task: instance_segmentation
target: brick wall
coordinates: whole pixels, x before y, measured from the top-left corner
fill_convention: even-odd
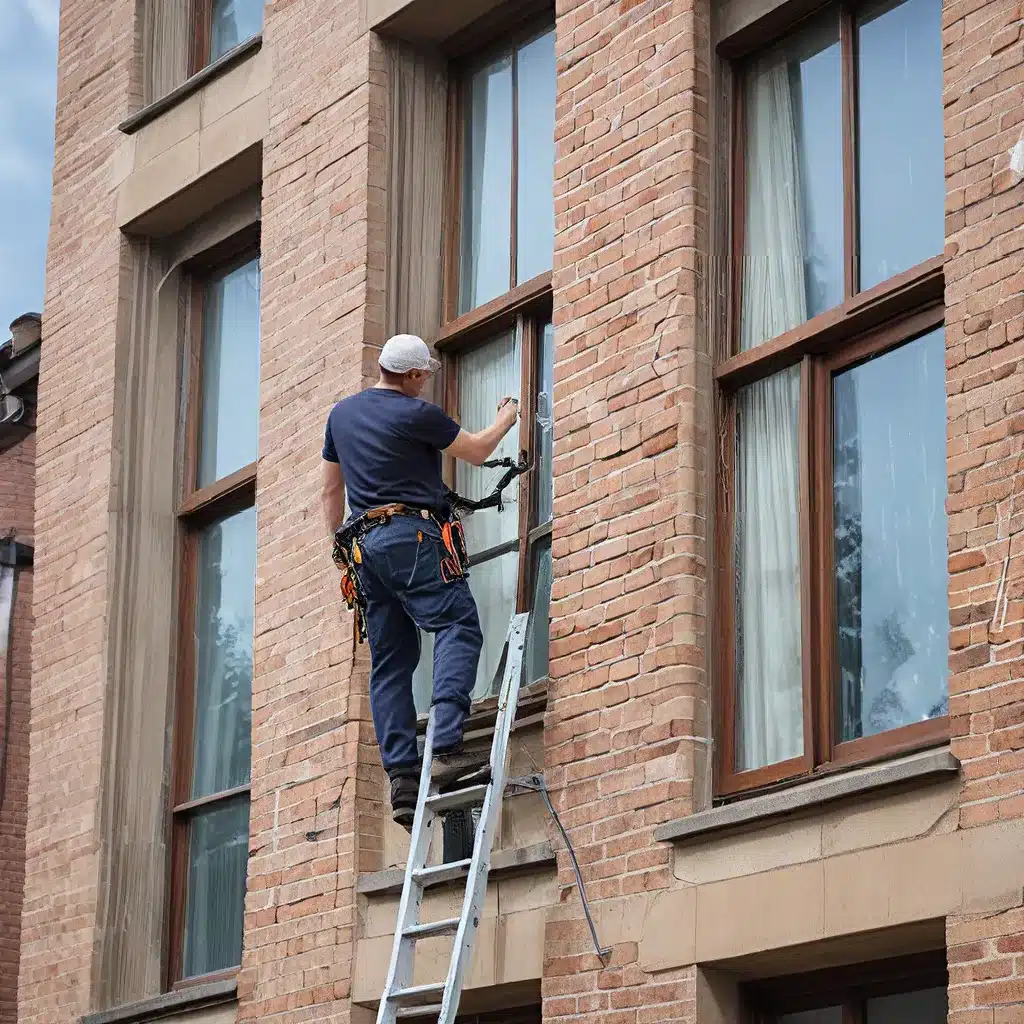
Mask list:
[[[17,1018],[17,986],[25,860],[25,829],[29,751],[29,708],[32,619],[32,572],[19,570],[12,632],[9,641],[12,653],[11,672],[8,679],[6,659],[0,659],[0,1024],[12,1024]],[[31,545],[33,537],[33,509],[35,438],[31,435],[17,445],[0,455],[0,537],[13,531],[17,541]]]
[[[598,904],[663,888],[670,883],[669,849],[650,840],[654,825],[692,810],[695,737],[704,738],[709,715],[705,660],[709,358],[704,304],[708,205],[709,6],[701,0],[648,0],[642,3],[559,3],[557,29],[555,326],[556,330],[554,591],[546,772],[587,877],[588,892]],[[686,1019],[693,1013],[693,971],[652,978],[638,968],[636,943],[618,943],[605,970],[591,952],[575,895],[564,888],[568,906],[548,927],[543,987],[545,1020],[585,1017],[611,1023]],[[563,857],[559,881],[568,888],[572,873]]]
[[[950,611],[951,618],[950,701],[954,752],[964,764],[960,827],[1024,817],[1024,527],[1024,187],[1010,168],[1010,151],[1024,136],[1024,35],[1019,4],[1000,0],[961,0],[944,4],[943,23],[947,196],[946,322],[949,412]],[[975,915],[947,919],[951,1024],[1019,1024],[1024,1018],[1024,909],[1019,889]]]
[[[19,986],[20,1021],[70,1021],[89,1009],[98,866],[94,827],[104,718],[108,508],[111,479],[111,428],[115,394],[115,331],[122,252],[111,163],[118,137],[114,126],[127,114],[136,4],[130,0],[63,0],[61,6],[52,219],[49,243],[38,413],[34,591],[34,623],[26,873]]]
[[[268,7],[264,38],[274,54],[275,79],[270,101],[271,132],[264,146],[262,253],[262,349],[258,544],[250,859],[239,1020],[275,1017],[281,1021],[348,1020],[356,919],[355,879],[360,862],[358,815],[369,789],[360,773],[373,771],[366,673],[353,671],[351,621],[344,612],[319,506],[320,451],[326,414],[333,402],[363,385],[363,343],[382,344],[384,206],[371,167],[383,154],[382,62],[375,42],[359,31],[355,0],[299,0]]]

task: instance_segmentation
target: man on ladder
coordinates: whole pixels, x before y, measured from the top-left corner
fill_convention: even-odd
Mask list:
[[[440,786],[476,781],[486,769],[487,753],[479,756],[463,751],[462,738],[483,643],[476,605],[465,577],[466,555],[458,519],[448,504],[452,496],[441,479],[441,452],[476,466],[484,465],[518,418],[518,402],[508,397],[499,402],[495,423],[476,434],[462,429],[437,406],[419,399],[425,384],[438,367],[422,338],[399,334],[386,341],[379,358],[380,377],[375,386],[337,402],[328,418],[322,455],[322,502],[327,529],[335,539],[335,559],[343,570],[342,591],[356,615],[358,639],[369,638],[371,658],[370,695],[372,717],[383,764],[390,778],[393,820],[411,830],[416,809],[420,772],[412,680],[420,655],[419,629],[435,634],[433,687],[434,745],[431,779]],[[351,514],[343,527],[346,489]]]

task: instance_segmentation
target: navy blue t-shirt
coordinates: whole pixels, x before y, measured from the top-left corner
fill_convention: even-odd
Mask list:
[[[444,509],[444,497],[440,453],[454,442],[460,427],[437,406],[399,392],[380,388],[372,388],[338,401],[328,418],[322,455],[325,460],[340,464],[345,480],[351,512],[355,515],[386,504],[401,503],[420,508]]]

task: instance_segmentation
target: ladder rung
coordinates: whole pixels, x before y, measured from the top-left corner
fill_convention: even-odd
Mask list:
[[[404,989],[400,989],[392,992],[388,998],[392,1001],[396,1001],[426,997],[443,995],[445,987],[444,983],[433,983],[425,985],[415,986]]]
[[[421,885],[440,884],[461,878],[471,865],[471,859],[464,859],[443,864],[424,867],[413,871],[413,879]]]
[[[436,814],[447,810],[461,808],[481,802],[485,796],[489,784],[481,784],[450,792],[429,796],[426,801],[427,806]]]
[[[435,1004],[426,1004],[419,1006],[401,1007],[396,1010],[395,1018],[402,1019],[407,1019],[421,1017],[435,1017],[439,1015],[443,1004],[437,1003]]]
[[[456,933],[460,922],[460,918],[451,918],[415,925],[405,930],[404,937],[419,939]]]

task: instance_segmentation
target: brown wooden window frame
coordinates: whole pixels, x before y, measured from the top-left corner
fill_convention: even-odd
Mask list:
[[[183,383],[185,414],[181,498],[177,512],[182,569],[179,580],[178,641],[172,743],[173,754],[170,793],[170,874],[168,888],[168,953],[166,960],[166,989],[171,990],[235,976],[240,965],[206,974],[182,978],[188,889],[190,823],[196,811],[249,796],[250,783],[193,799],[191,793],[193,771],[196,683],[195,620],[198,591],[198,556],[203,530],[214,523],[255,506],[257,469],[255,461],[204,487],[197,488],[203,372],[203,328],[207,286],[213,278],[231,272],[259,257],[258,230],[247,230],[190,265],[189,324]]]
[[[186,0],[189,4],[189,24],[191,28],[191,42],[189,58],[189,76],[194,75],[201,71],[211,63],[210,57],[212,41],[213,13],[214,0]],[[240,40],[238,46],[244,44],[247,40]]]
[[[803,974],[786,976],[744,985],[744,1001],[750,1012],[752,1024],[777,1024],[779,1017],[790,1014],[825,1009],[838,1006],[842,1007],[843,1024],[866,1024],[866,1002],[871,998],[908,994],[934,988],[949,988],[945,950],[936,950],[862,964],[829,968]]]
[[[746,194],[745,167],[744,68],[747,59],[797,28],[808,12],[793,7],[790,21],[773,15],[771,35],[737,53],[725,47],[731,58],[730,190],[728,243],[731,271],[730,297],[726,316],[731,355],[719,361],[714,369],[719,409],[715,612],[722,641],[713,660],[717,679],[715,790],[718,797],[731,797],[948,742],[949,715],[849,741],[837,742],[832,707],[838,670],[835,634],[832,537],[831,378],[839,371],[926,334],[944,323],[944,254],[939,254],[865,291],[857,291],[857,223],[855,29],[855,2],[816,5],[815,14],[831,6],[839,7],[842,83],[844,298],[840,304],[751,349],[739,351]],[[800,590],[804,745],[801,756],[753,769],[736,771],[735,592],[734,588],[735,396],[740,387],[800,364],[799,458]]]
[[[491,46],[476,47],[473,55],[449,62],[445,212],[442,263],[442,323],[436,346],[441,356],[442,407],[458,421],[458,358],[497,339],[504,331],[515,330],[521,342],[520,415],[517,448],[536,460],[537,383],[540,376],[541,328],[553,319],[552,271],[546,271],[515,286],[517,198],[518,83],[513,78],[509,289],[503,294],[459,316],[458,312],[462,249],[463,158],[464,108],[466,85],[472,72],[553,27],[553,14],[538,15],[532,11]],[[478,562],[518,548],[519,556],[516,612],[532,610],[534,588],[533,552],[536,545],[552,535],[553,519],[545,523],[536,522],[537,485],[536,469],[519,478],[519,523],[517,539],[483,552],[470,552],[471,562]],[[448,485],[455,487],[454,461],[447,457],[444,470]]]

